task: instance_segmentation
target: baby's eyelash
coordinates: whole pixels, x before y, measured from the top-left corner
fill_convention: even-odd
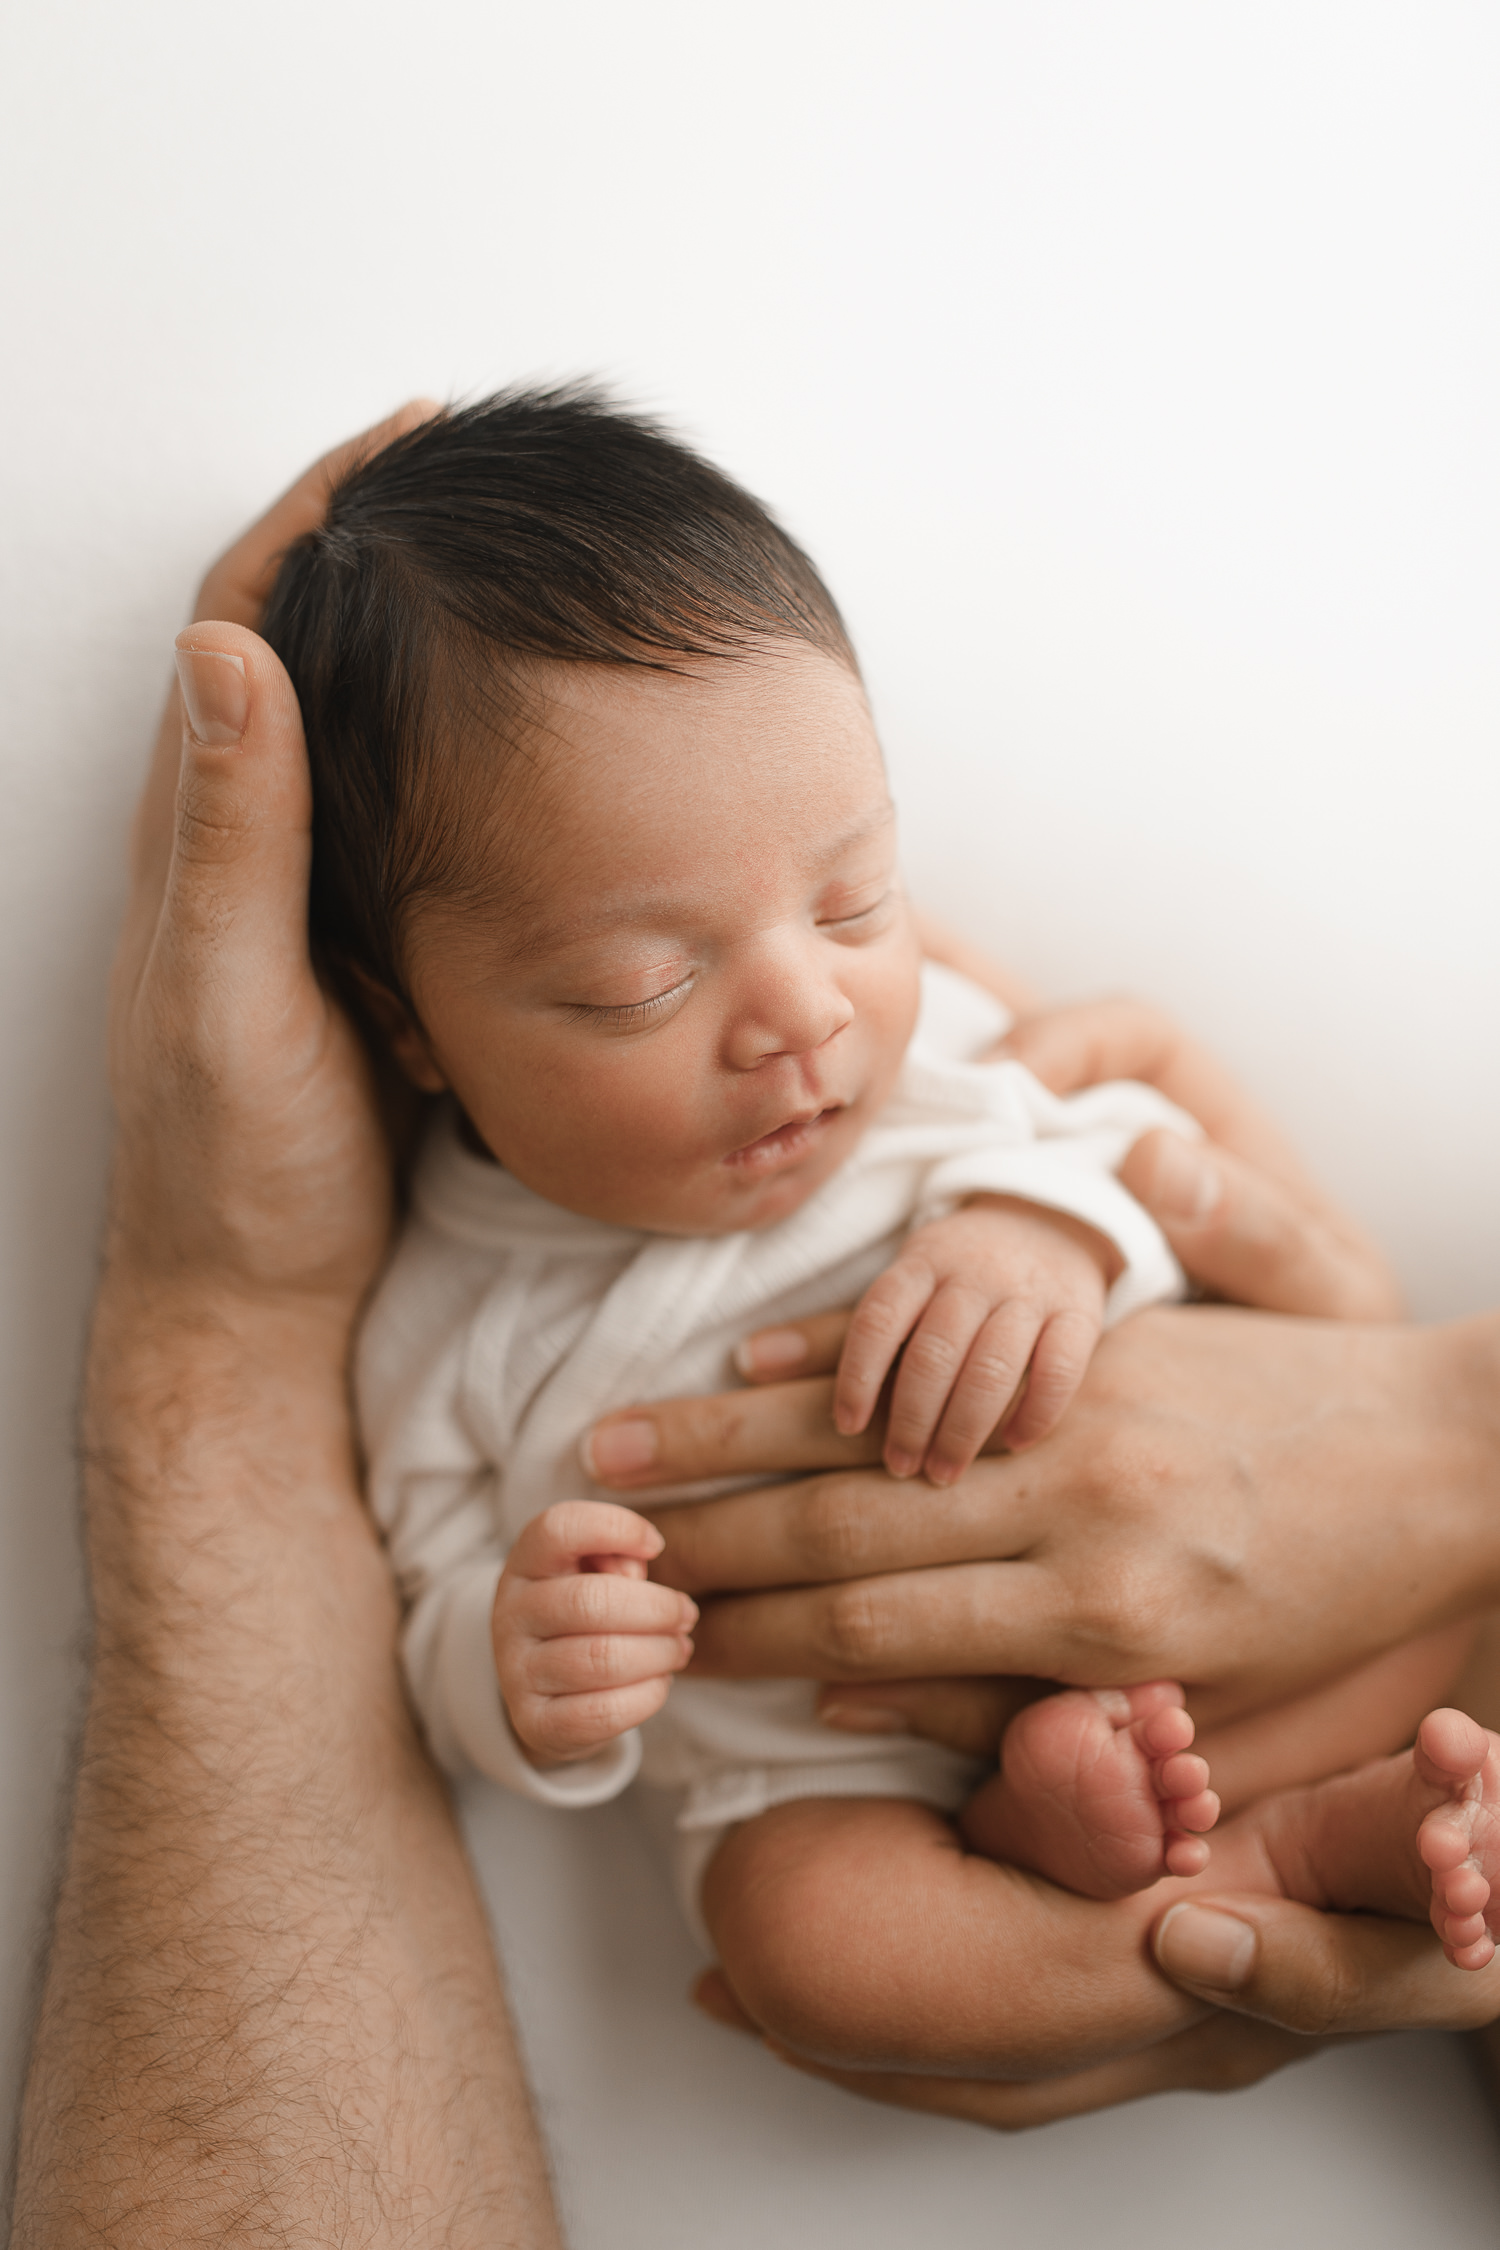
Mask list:
[[[821,926],[828,928],[846,927],[871,917],[888,904],[893,894],[889,889],[869,905],[853,913],[825,918]]]
[[[569,1012],[574,1020],[619,1028],[636,1028],[651,1020],[660,1010],[687,990],[692,979],[684,979],[676,986],[663,993],[638,1003],[610,1006],[599,1006],[587,1004],[569,1004]]]

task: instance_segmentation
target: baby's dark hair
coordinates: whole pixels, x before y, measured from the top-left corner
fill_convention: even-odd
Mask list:
[[[493,800],[497,761],[527,710],[526,665],[537,660],[674,669],[686,657],[730,657],[765,639],[798,639],[856,666],[836,604],[809,559],[757,501],[650,419],[621,410],[591,387],[512,390],[429,421],[354,468],[333,491],[323,524],[284,556],[263,624],[302,701],[316,806],[310,922],[317,956],[343,981],[354,970],[405,998],[403,930],[418,899],[462,894],[471,875],[476,811]]]

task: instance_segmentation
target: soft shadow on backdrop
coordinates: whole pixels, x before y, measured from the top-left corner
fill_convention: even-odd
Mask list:
[[[781,511],[825,567],[861,646],[894,770],[915,889],[1051,994],[1131,985],[1169,1004],[1227,1053],[1395,1252],[1416,1309],[1434,1317],[1500,1299],[1500,759],[1500,436],[1500,21],[1486,4],[1266,0],[1266,5],[769,0],[751,14],[669,2],[437,0],[418,15],[383,0],[52,2],[0,30],[0,220],[6,236],[3,943],[0,1667],[0,2097],[10,2111],[27,1962],[45,1879],[79,1619],[69,1408],[108,1138],[98,1046],[124,821],[189,590],[208,555],[311,455],[413,391],[472,392],[514,377],[598,372],[674,418]],[[1500,2158],[1456,2047],[1418,2038],[1330,2055],[1232,2103],[1175,2098],[1011,2143],[857,2106],[688,2017],[680,1995],[693,1956],[625,1807],[568,1824],[480,1797],[471,1824],[506,1939],[577,2245],[904,2245],[932,2225],[969,2240],[1142,2243],[1206,2207],[1216,2242],[1384,2250],[1440,2212],[1450,2250],[1491,2242]]]

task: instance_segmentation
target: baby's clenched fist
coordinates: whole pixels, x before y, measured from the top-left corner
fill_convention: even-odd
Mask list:
[[[535,1765],[542,1767],[581,1761],[654,1714],[666,1701],[672,1678],[692,1657],[691,1629],[699,1613],[689,1597],[647,1581],[647,1567],[665,1544],[659,1532],[641,1516],[615,1504],[576,1500],[552,1506],[526,1526],[510,1551],[493,1606],[492,1635],[499,1684],[513,1731]]]
[[[834,1418],[841,1432],[854,1435],[868,1427],[885,1381],[900,1354],[891,1400],[884,1459],[892,1474],[909,1477],[924,1469],[930,1482],[946,1486],[964,1471],[1003,1420],[1011,1449],[1037,1442],[1054,1428],[1082,1380],[1101,1330],[1107,1289],[1121,1263],[1107,1240],[1065,1214],[1003,1197],[979,1196],[946,1218],[914,1230],[896,1261],[869,1288],[855,1310],[842,1351],[834,1392]]]

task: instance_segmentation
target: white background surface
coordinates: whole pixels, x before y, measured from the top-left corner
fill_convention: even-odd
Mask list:
[[[1238,1063],[1396,1252],[1418,1310],[1435,1317],[1500,1297],[1497,537],[1500,520],[1500,18],[1458,0],[1131,0],[634,4],[223,0],[13,0],[0,59],[7,323],[3,810],[3,1542],[0,1552],[0,2009],[16,2024],[44,1879],[78,1612],[68,1415],[107,1144],[98,1041],[124,819],[191,584],[208,555],[312,454],[409,394],[592,370],[671,414],[783,513],[825,566],[864,653],[903,805],[916,887],[1053,993],[1134,985],[1173,1005]],[[1221,2245],[1394,2246],[1437,2219],[1450,2250],[1492,2242],[1500,2160],[1455,2048],[1416,2039],[1328,2057],[1232,2103],[1175,2099],[1013,2143],[857,2106],[689,2019],[679,1997],[691,1957],[622,1810],[563,1824],[490,1801],[473,1818],[508,1939],[579,2248],[952,2241],[1147,2244],[1192,2221]]]

